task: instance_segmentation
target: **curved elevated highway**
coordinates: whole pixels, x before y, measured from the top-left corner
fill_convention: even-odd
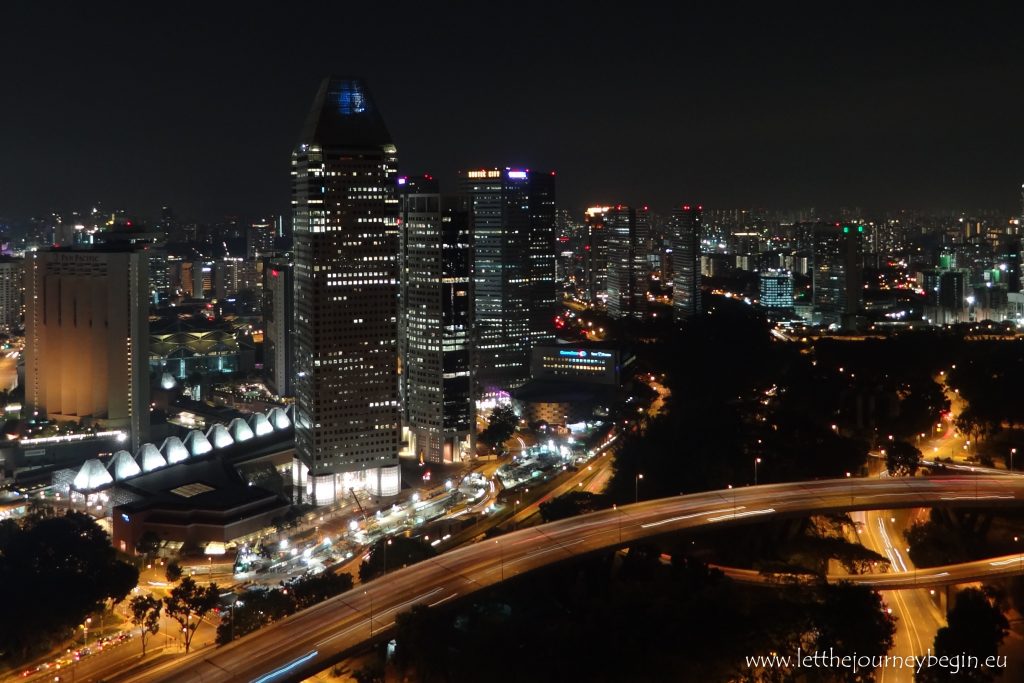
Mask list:
[[[340,655],[369,640],[387,634],[394,624],[395,615],[417,604],[436,605],[465,597],[483,588],[572,557],[683,530],[758,521],[772,517],[825,512],[941,506],[1012,506],[1024,504],[1024,478],[1000,476],[957,476],[904,479],[845,479],[757,486],[652,500],[529,528],[450,551],[438,557],[388,574],[222,647],[166,662],[138,675],[124,676],[114,680],[137,682],[214,683],[222,682],[263,683],[298,680],[323,669]],[[913,578],[908,576],[885,575],[888,580]],[[1013,562],[1002,567],[1013,573]]]

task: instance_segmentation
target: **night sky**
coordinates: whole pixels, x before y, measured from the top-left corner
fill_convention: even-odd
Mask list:
[[[647,202],[660,210],[685,199],[713,207],[993,208],[1019,212],[1024,154],[1024,23],[1019,15],[965,7],[956,15],[921,2],[895,16],[883,5],[839,3],[730,5],[711,10],[643,3],[476,2],[274,3],[132,3],[5,3],[0,10],[0,216],[18,217],[86,207],[97,199],[150,218],[166,203],[180,215],[202,219],[289,211],[289,156],[321,78],[331,73],[366,77],[398,147],[402,173],[432,172],[452,191],[456,169],[483,164],[517,164],[559,171],[559,205],[574,210],[596,202]]]

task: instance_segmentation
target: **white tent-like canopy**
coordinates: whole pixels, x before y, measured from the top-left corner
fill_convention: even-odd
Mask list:
[[[185,436],[184,445],[193,457],[203,455],[214,449],[211,443],[203,433],[197,430],[192,430]]]
[[[292,422],[284,410],[278,407],[276,407],[267,412],[267,419],[275,430],[284,430],[290,427]]]
[[[253,431],[247,423],[242,418],[233,418],[228,426],[228,431],[233,441],[237,443],[252,439],[254,435]]]
[[[83,464],[73,481],[74,488],[83,491],[90,491],[113,482],[113,480],[110,474],[99,459],[90,459]]]
[[[186,460],[190,455],[188,450],[177,436],[172,436],[165,439],[160,449],[168,464],[174,464]]]
[[[136,461],[141,468],[142,472],[149,472],[167,465],[165,458],[160,453],[154,445],[150,443],[146,443],[141,446],[139,451],[136,455]]]
[[[138,463],[134,460],[129,452],[125,450],[120,450],[114,453],[107,466],[107,470],[111,473],[114,481],[120,481],[140,474],[142,471]]]
[[[256,412],[249,417],[248,424],[255,436],[260,437],[273,432],[274,428],[268,420],[266,415]]]
[[[224,448],[233,444],[234,440],[223,424],[215,424],[207,431],[206,436],[209,442],[217,449]]]

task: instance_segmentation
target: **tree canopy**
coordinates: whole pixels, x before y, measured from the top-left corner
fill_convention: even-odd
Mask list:
[[[480,440],[496,448],[502,444],[513,435],[518,424],[518,418],[510,405],[498,405],[491,412],[488,425],[479,435]]]
[[[0,621],[0,657],[16,661],[28,657],[35,649],[44,649],[67,637],[92,613],[102,608],[105,601],[121,602],[138,583],[138,569],[118,559],[105,531],[88,515],[70,511],[66,515],[26,520],[23,527],[8,519],[0,523],[0,584],[6,587],[3,609],[4,616]]]

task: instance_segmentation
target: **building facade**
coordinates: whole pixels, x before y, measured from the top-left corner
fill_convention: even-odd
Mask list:
[[[473,254],[477,381],[483,395],[491,395],[522,385],[529,377],[529,356],[532,345],[552,341],[554,337],[552,321],[555,299],[555,174],[513,169],[481,168],[460,173],[461,189],[469,211]]]
[[[760,305],[765,308],[785,309],[793,307],[793,275],[787,271],[769,270],[760,274]]]
[[[863,226],[821,224],[815,225],[812,276],[813,311],[815,320],[826,325],[849,326],[861,307],[863,290],[862,285],[862,245],[864,230]]]
[[[318,92],[300,142],[292,157],[294,227],[296,452],[299,476],[317,505],[332,502],[358,485],[374,495],[396,495],[401,487],[398,460],[401,436],[397,355],[398,297],[398,245],[397,150],[365,84],[359,79],[327,78]]]
[[[24,260],[19,258],[0,256],[0,332],[9,333],[21,326],[23,306],[23,285]]]
[[[274,258],[265,260],[263,271],[264,279],[263,298],[264,348],[264,376],[268,387],[279,396],[294,396],[294,354],[293,341],[294,319],[294,266],[289,258]]]
[[[455,200],[442,197],[435,179],[424,177],[398,179],[402,210],[401,231],[401,288],[400,337],[403,414],[414,440],[414,451],[422,462],[451,462],[461,460],[472,453],[475,441],[475,403],[473,395],[472,357],[473,306],[471,273],[472,263],[468,217]]]
[[[649,271],[647,252],[650,230],[650,217],[648,207],[637,209],[622,205],[608,208],[604,220],[606,225],[608,246],[607,287],[607,311],[612,318],[632,317],[643,318],[646,312]]]
[[[671,216],[669,229],[672,248],[671,261],[673,277],[673,314],[678,325],[702,313],[701,286],[701,262],[702,206],[685,204],[674,209]]]
[[[57,249],[32,252],[26,260],[26,338],[25,359],[27,411],[53,420],[93,422],[105,428],[127,430],[134,448],[146,440],[149,429],[148,298],[148,264],[145,252],[127,249]]]

